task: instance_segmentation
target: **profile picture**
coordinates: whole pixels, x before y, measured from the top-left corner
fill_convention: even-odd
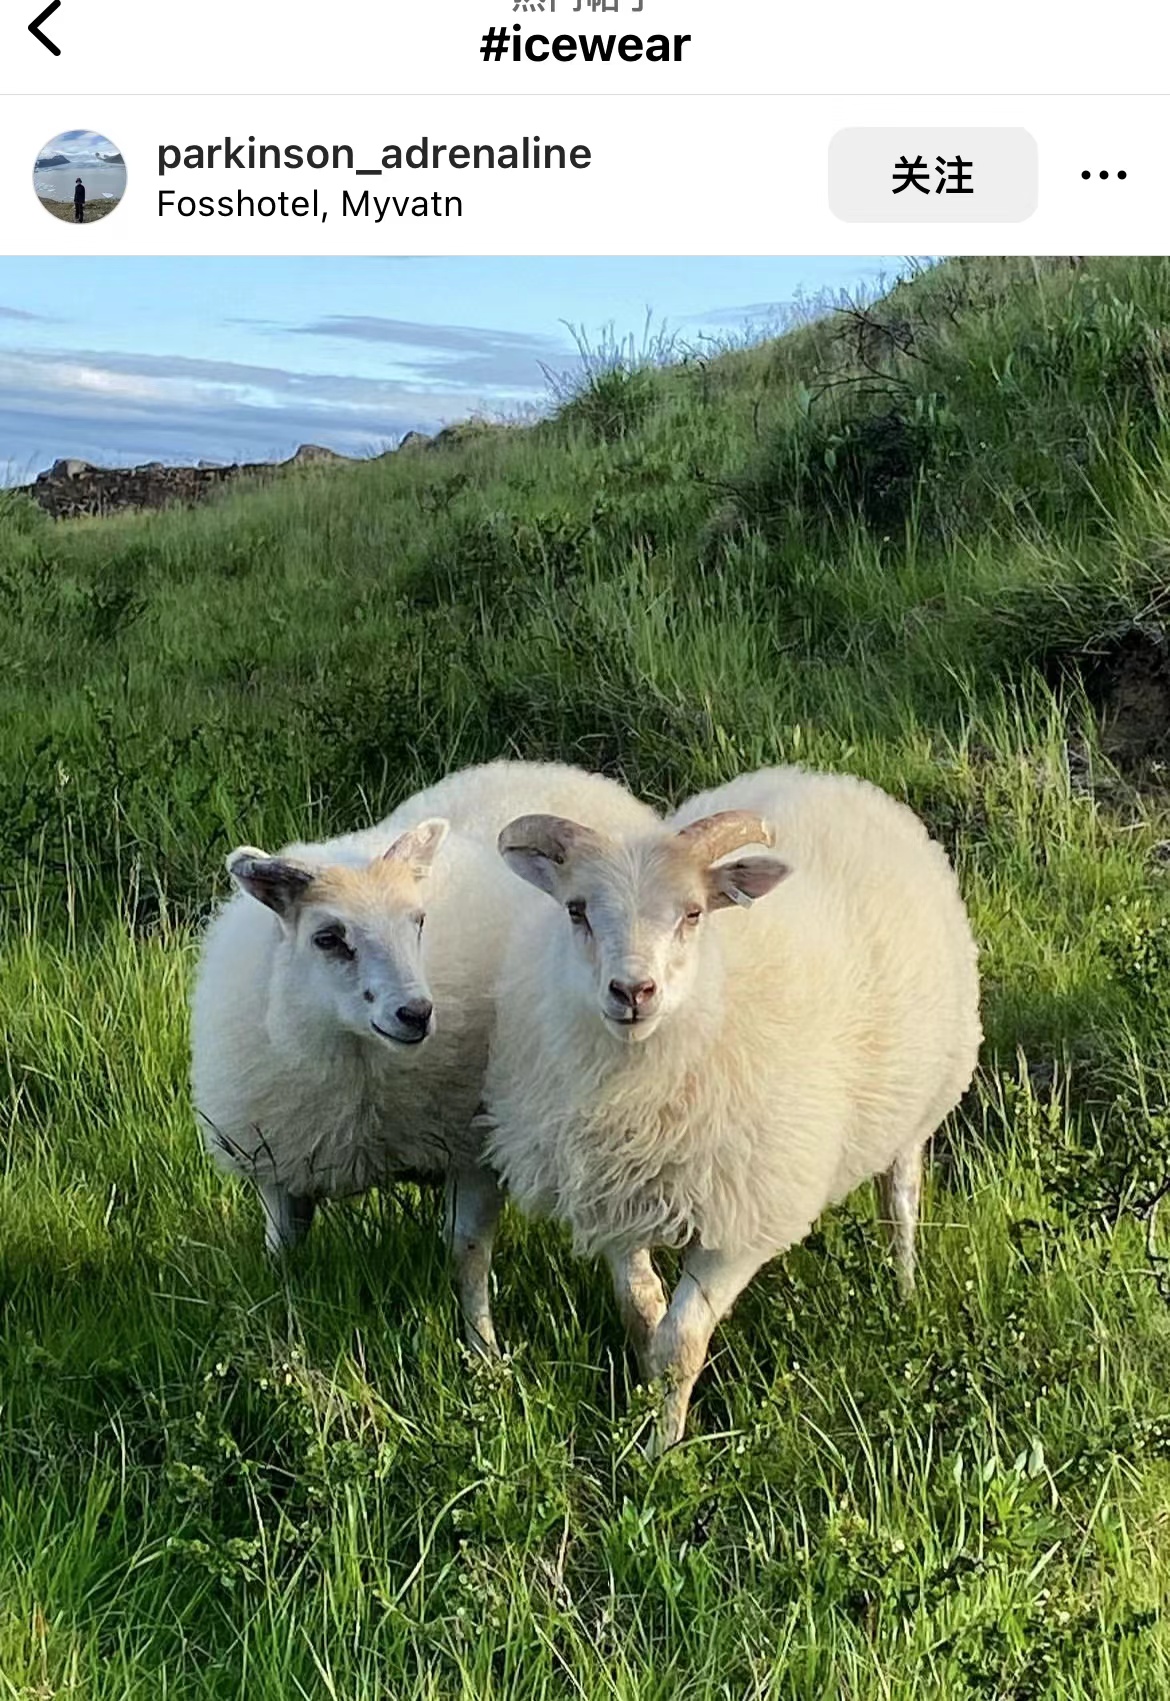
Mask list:
[[[106,137],[91,130],[74,129],[58,134],[40,149],[34,168],[34,190],[43,207],[58,220],[78,224],[93,223],[115,210],[124,195],[127,178],[125,162],[119,148]]]

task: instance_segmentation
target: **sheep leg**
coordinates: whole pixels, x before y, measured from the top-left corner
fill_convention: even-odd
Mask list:
[[[692,1390],[704,1364],[712,1332],[765,1261],[767,1254],[727,1252],[694,1247],[685,1256],[679,1283],[652,1341],[649,1356],[654,1375],[666,1379],[666,1394],[661,1416],[646,1449],[655,1458],[682,1439]]]
[[[888,1170],[878,1177],[880,1218],[896,1261],[898,1283],[902,1297],[907,1300],[914,1291],[915,1271],[915,1240],[921,1193],[924,1145],[920,1143],[900,1154]]]
[[[485,1357],[499,1357],[500,1351],[490,1310],[490,1277],[494,1233],[502,1205],[502,1194],[494,1175],[485,1169],[475,1168],[452,1172],[447,1181],[445,1199],[445,1234],[455,1268],[455,1276],[467,1347]]]
[[[277,1255],[295,1248],[306,1236],[314,1218],[315,1202],[311,1197],[290,1194],[288,1190],[276,1183],[259,1183],[259,1189],[266,1219],[266,1247],[271,1254]]]
[[[662,1284],[654,1268],[648,1248],[640,1248],[630,1253],[612,1255],[608,1258],[620,1313],[638,1360],[641,1373],[646,1380],[651,1380],[654,1374],[650,1366],[650,1348],[657,1329],[667,1311],[667,1304]]]

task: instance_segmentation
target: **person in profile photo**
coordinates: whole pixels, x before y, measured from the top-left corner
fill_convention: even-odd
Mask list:
[[[54,136],[38,150],[33,168],[33,189],[41,205],[52,218],[71,224],[89,226],[97,223],[118,209],[127,188],[127,168],[119,146],[109,138],[92,130],[71,129]]]

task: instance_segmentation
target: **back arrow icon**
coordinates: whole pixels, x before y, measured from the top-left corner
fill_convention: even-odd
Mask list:
[[[50,4],[29,24],[28,28],[33,37],[37,40],[55,56],[60,56],[61,51],[59,47],[45,35],[41,31],[40,26],[61,6],[61,0],[51,0]]]

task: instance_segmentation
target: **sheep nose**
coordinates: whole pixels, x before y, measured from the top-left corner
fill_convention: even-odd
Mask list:
[[[427,1032],[433,1012],[433,1004],[429,999],[419,998],[411,1000],[396,1009],[396,1017],[403,1026],[422,1035]]]
[[[652,1000],[657,990],[655,981],[649,979],[636,982],[624,982],[614,979],[609,982],[609,992],[615,1000],[633,1012],[638,1011]]]

